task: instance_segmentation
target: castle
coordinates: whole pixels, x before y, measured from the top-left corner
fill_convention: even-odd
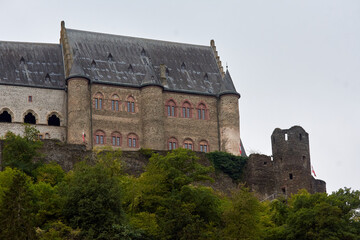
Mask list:
[[[41,139],[57,139],[71,146],[81,146],[89,151],[97,146],[110,146],[128,151],[146,148],[162,151],[171,150],[181,147],[200,152],[223,151],[238,155],[246,155],[240,139],[238,100],[241,96],[236,90],[228,70],[224,71],[214,41],[210,41],[210,46],[202,46],[129,37],[67,29],[62,21],[61,28],[60,44],[0,42],[0,137],[9,131],[19,134],[23,132],[23,123],[34,124],[39,131]],[[272,135],[273,157],[255,154],[249,156],[245,180],[249,187],[260,195],[262,199],[277,197],[279,193],[288,196],[303,187],[310,192],[326,192],[325,182],[315,179],[311,176],[308,134],[300,126],[284,130],[276,129]],[[66,170],[72,167],[74,156],[83,156],[85,151],[76,147],[60,158]],[[49,151],[55,151],[57,156],[61,155],[61,146],[53,145]]]
[[[22,123],[36,124],[42,139],[58,139],[69,144],[85,144],[87,149],[107,145],[125,150],[148,148],[159,150],[170,150],[181,147],[203,152],[219,150],[239,155],[241,143],[240,138],[238,101],[240,94],[236,91],[228,70],[224,71],[213,40],[210,46],[203,46],[121,36],[67,29],[62,21],[60,44],[25,43],[13,42],[0,42],[0,132],[0,136],[9,131],[20,134],[23,130]]]

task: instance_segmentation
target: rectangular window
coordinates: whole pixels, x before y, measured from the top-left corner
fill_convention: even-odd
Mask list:
[[[176,144],[177,143],[173,142],[173,149],[176,149]]]
[[[114,112],[115,108],[115,102],[116,101],[112,100],[112,109]]]
[[[169,105],[168,108],[168,116],[171,116],[170,107]]]
[[[185,147],[183,148],[188,149],[188,145],[189,144],[185,143]]]
[[[28,102],[32,102],[32,96],[28,96]]]
[[[116,109],[116,111],[119,111],[119,101],[115,101]]]
[[[205,111],[206,110],[202,109],[202,119],[205,119]]]
[[[173,143],[169,142],[169,150],[172,150],[172,144]]]
[[[189,118],[190,116],[190,108],[185,109],[187,110],[187,116],[185,117]]]
[[[128,146],[131,147],[132,145],[132,139],[130,137],[128,140]]]
[[[192,150],[192,144],[189,144],[189,148],[188,149]]]
[[[171,116],[175,116],[175,114],[174,111],[175,113],[174,109],[175,109],[173,105],[171,108]]]
[[[133,147],[136,147],[136,139],[134,138],[132,139],[133,143]]]
[[[199,108],[198,113],[198,119],[201,119],[201,110]]]
[[[115,145],[116,145],[116,137],[114,135],[112,138],[112,144]]]
[[[102,99],[100,97],[99,102],[99,109],[102,109]]]
[[[134,102],[131,102],[131,112],[135,112]]]
[[[120,137],[117,137],[117,146],[120,146]]]
[[[183,116],[185,119],[186,115],[186,109],[187,108],[183,107]]]
[[[98,100],[99,99],[95,98],[95,109],[98,109]]]
[[[96,144],[99,144],[99,135],[96,135]]]
[[[100,138],[100,144],[104,144],[104,136],[101,135]]]
[[[127,111],[130,112],[130,102],[127,102]]]
[[[204,145],[204,152],[207,152],[207,145]]]
[[[200,152],[203,152],[203,145],[200,145]]]

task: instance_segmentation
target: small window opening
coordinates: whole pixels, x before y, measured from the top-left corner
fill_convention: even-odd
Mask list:
[[[113,57],[111,53],[110,52],[107,58],[108,58],[108,61],[113,61]]]
[[[45,81],[50,81],[50,75],[47,73],[45,77]]]
[[[306,159],[306,156],[302,156],[303,161],[307,160]]]
[[[91,64],[91,67],[94,68],[96,67],[96,63],[94,59]]]
[[[45,133],[45,139],[50,139],[50,134],[49,133]]]
[[[285,141],[288,141],[288,135],[289,134],[285,133]]]
[[[130,64],[128,68],[128,71],[131,73],[133,73],[133,68],[131,64]]]
[[[289,175],[289,179],[292,180],[293,178],[293,174],[291,172]]]
[[[28,102],[32,102],[32,96],[28,96]]]
[[[302,134],[299,134],[299,138],[301,142],[302,139]]]
[[[207,72],[204,76],[204,80],[207,81],[208,81],[208,76]]]
[[[60,126],[60,119],[54,114],[50,116],[48,120],[48,125],[51,126]]]
[[[181,70],[185,70],[186,68],[186,66],[184,62],[183,62],[181,66]]]
[[[12,121],[11,115],[6,111],[5,111],[1,114],[0,115],[0,122],[7,122],[11,123]]]
[[[36,124],[36,120],[35,116],[31,113],[28,113],[24,118],[24,123],[35,124]]]
[[[267,165],[267,162],[262,163],[265,165]]]
[[[284,186],[282,189],[283,194],[286,194],[286,190]]]

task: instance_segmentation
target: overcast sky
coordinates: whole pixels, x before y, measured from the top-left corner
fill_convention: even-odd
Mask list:
[[[271,155],[270,135],[275,128],[287,129],[294,125],[301,125],[310,134],[310,148],[311,160],[318,178],[326,181],[328,193],[345,186],[360,190],[360,16],[360,0],[292,0],[234,1],[188,0],[174,1],[170,0],[158,1],[143,0],[119,1],[92,0],[82,1],[54,0],[32,1],[0,0],[0,40],[7,41],[38,42],[59,43],[60,22],[64,19],[67,28],[203,45],[210,45],[210,40],[214,39],[224,67],[228,63],[230,73],[238,91],[241,95],[240,103],[241,137],[248,153],[255,152]]]

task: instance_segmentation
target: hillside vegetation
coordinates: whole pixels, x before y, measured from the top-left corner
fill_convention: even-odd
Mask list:
[[[36,138],[36,131],[28,128],[24,138],[10,133],[6,135],[3,153],[3,170],[0,174],[0,239],[10,240],[37,239],[41,240],[78,239],[185,239],[217,239],[285,240],[312,239],[354,240],[360,238],[360,220],[357,210],[360,206],[360,192],[344,188],[329,195],[325,193],[310,194],[303,190],[289,199],[280,199],[270,202],[260,202],[242,185],[228,197],[209,188],[199,185],[198,182],[213,181],[208,175],[215,169],[222,170],[236,180],[241,179],[241,172],[246,160],[224,153],[213,153],[208,155],[215,167],[206,167],[200,164],[193,151],[178,149],[170,152],[165,156],[152,153],[145,171],[138,177],[125,174],[120,150],[114,151],[108,149],[98,151],[96,163],[88,164],[85,160],[77,164],[73,170],[66,173],[55,163],[44,164],[40,163],[33,163],[32,159],[38,156],[37,149],[42,145]]]

